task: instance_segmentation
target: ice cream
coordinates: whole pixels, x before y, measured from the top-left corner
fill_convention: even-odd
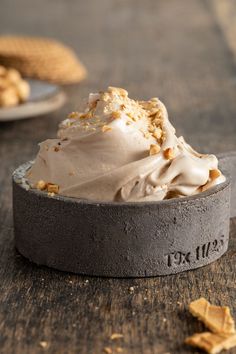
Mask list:
[[[187,144],[183,137],[177,137],[174,128],[169,121],[167,111],[163,103],[157,97],[147,101],[138,101],[129,98],[126,90],[110,86],[106,91],[89,95],[88,103],[82,113],[74,112],[60,124],[57,139],[48,139],[40,144],[40,150],[33,165],[26,175],[32,187],[66,196],[98,201],[129,202],[155,201],[177,197],[194,195],[220,183],[225,181],[225,178],[218,168],[218,159],[213,155],[205,155],[198,153]]]

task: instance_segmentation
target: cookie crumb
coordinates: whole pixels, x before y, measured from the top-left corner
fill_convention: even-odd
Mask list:
[[[113,333],[110,337],[111,340],[114,340],[123,338],[123,334],[117,333]]]
[[[48,347],[48,343],[45,341],[40,341],[39,345],[44,349],[46,349]]]
[[[130,293],[133,293],[134,291],[134,287],[132,286],[130,286],[128,290],[129,290]]]

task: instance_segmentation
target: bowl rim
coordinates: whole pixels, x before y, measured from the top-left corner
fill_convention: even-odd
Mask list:
[[[53,195],[55,196],[50,196],[44,191],[39,190],[35,188],[31,188],[27,182],[27,179],[25,179],[25,173],[32,165],[34,161],[29,161],[22,164],[17,168],[13,171],[12,178],[13,182],[23,189],[27,192],[32,193],[39,197],[70,203],[76,203],[85,205],[98,206],[123,207],[138,207],[140,208],[146,206],[174,206],[184,204],[191,204],[199,200],[210,197],[225,189],[230,186],[230,182],[231,178],[226,174],[226,181],[222,182],[215,186],[211,187],[207,190],[194,195],[168,199],[157,201],[124,202],[120,202],[93,200],[86,199],[73,197],[69,197],[58,194]]]

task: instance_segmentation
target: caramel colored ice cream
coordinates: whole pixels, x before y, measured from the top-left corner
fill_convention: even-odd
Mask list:
[[[110,86],[105,92],[90,94],[85,110],[81,113],[74,112],[60,124],[57,139],[48,139],[40,144],[40,150],[32,167],[27,175],[32,187],[57,193],[61,195],[78,198],[100,201],[120,201],[129,202],[156,201],[175,197],[190,196],[206,190],[226,180],[218,168],[218,159],[213,155],[207,155],[199,154],[186,143],[183,137],[177,137],[174,128],[169,121],[167,111],[163,103],[157,97],[147,101],[137,101],[129,98],[126,90]]]

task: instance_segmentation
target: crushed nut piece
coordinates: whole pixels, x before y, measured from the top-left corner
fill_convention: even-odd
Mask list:
[[[59,190],[59,186],[56,184],[48,183],[47,186],[47,191],[50,193],[58,194]]]
[[[162,130],[160,128],[156,128],[152,134],[154,138],[155,137],[156,139],[160,139],[162,135]]]
[[[225,349],[226,350],[236,346],[236,334],[231,335],[211,333],[212,332],[204,332],[202,333],[198,333],[193,335],[193,336],[186,338],[185,343],[192,346],[201,348],[210,354],[215,354],[219,353],[223,350]]]
[[[211,305],[205,298],[201,298],[197,300],[192,302],[191,302],[189,306],[189,310],[191,314],[199,319],[211,330],[216,333],[225,334],[230,334],[235,333],[235,327],[233,318],[231,316],[229,307],[223,306],[225,307]]]
[[[159,110],[156,115],[157,117],[157,118],[161,119],[162,118],[162,114],[161,110]]]
[[[51,192],[49,192],[46,194],[50,197],[51,197],[55,196],[55,193]]]
[[[116,350],[117,353],[123,353],[123,348],[119,347],[117,347]]]
[[[118,119],[122,116],[121,115],[119,111],[114,111],[111,113],[111,117],[114,119]]]
[[[162,125],[160,124],[162,123],[160,118],[156,118],[156,116],[152,121],[152,123],[156,126]]]
[[[39,180],[36,185],[36,187],[37,189],[42,190],[46,189],[47,185],[45,181],[41,180]]]
[[[108,354],[112,354],[112,349],[109,347],[105,347],[104,346],[103,351]]]
[[[152,109],[149,114],[150,118],[151,117],[155,115],[159,112],[159,108],[155,107],[157,108]]]
[[[165,158],[169,160],[173,159],[174,157],[174,150],[172,148],[168,148],[166,149],[165,149],[163,153]]]
[[[149,134],[151,133],[145,132],[144,133],[144,137],[147,139],[149,139],[151,135]]]
[[[111,340],[114,340],[123,338],[123,334],[117,333],[113,333],[110,337]]]
[[[109,88],[108,86],[108,92],[113,93],[119,94],[121,96],[126,97],[128,96],[128,92],[124,89],[122,88],[114,87],[110,86]]]
[[[134,287],[132,286],[130,287],[129,288],[129,292],[132,293],[134,292]]]
[[[82,113],[84,114],[80,114],[79,117],[80,119],[84,119],[88,118],[88,114],[86,113]]]
[[[75,119],[79,117],[79,112],[71,112],[68,116],[68,118],[74,118]]]
[[[150,146],[149,153],[150,157],[152,155],[158,154],[160,151],[160,146],[157,144],[151,144]]]
[[[221,172],[217,169],[213,169],[215,170],[210,170],[209,173],[209,177],[213,180],[217,178],[221,175]]]
[[[105,124],[102,128],[102,132],[107,132],[112,130],[112,128],[110,126],[106,125]]]
[[[52,149],[56,152],[58,152],[60,150],[58,146],[56,146]]]
[[[48,343],[46,341],[42,341],[38,344],[44,349],[46,349],[48,347]]]

